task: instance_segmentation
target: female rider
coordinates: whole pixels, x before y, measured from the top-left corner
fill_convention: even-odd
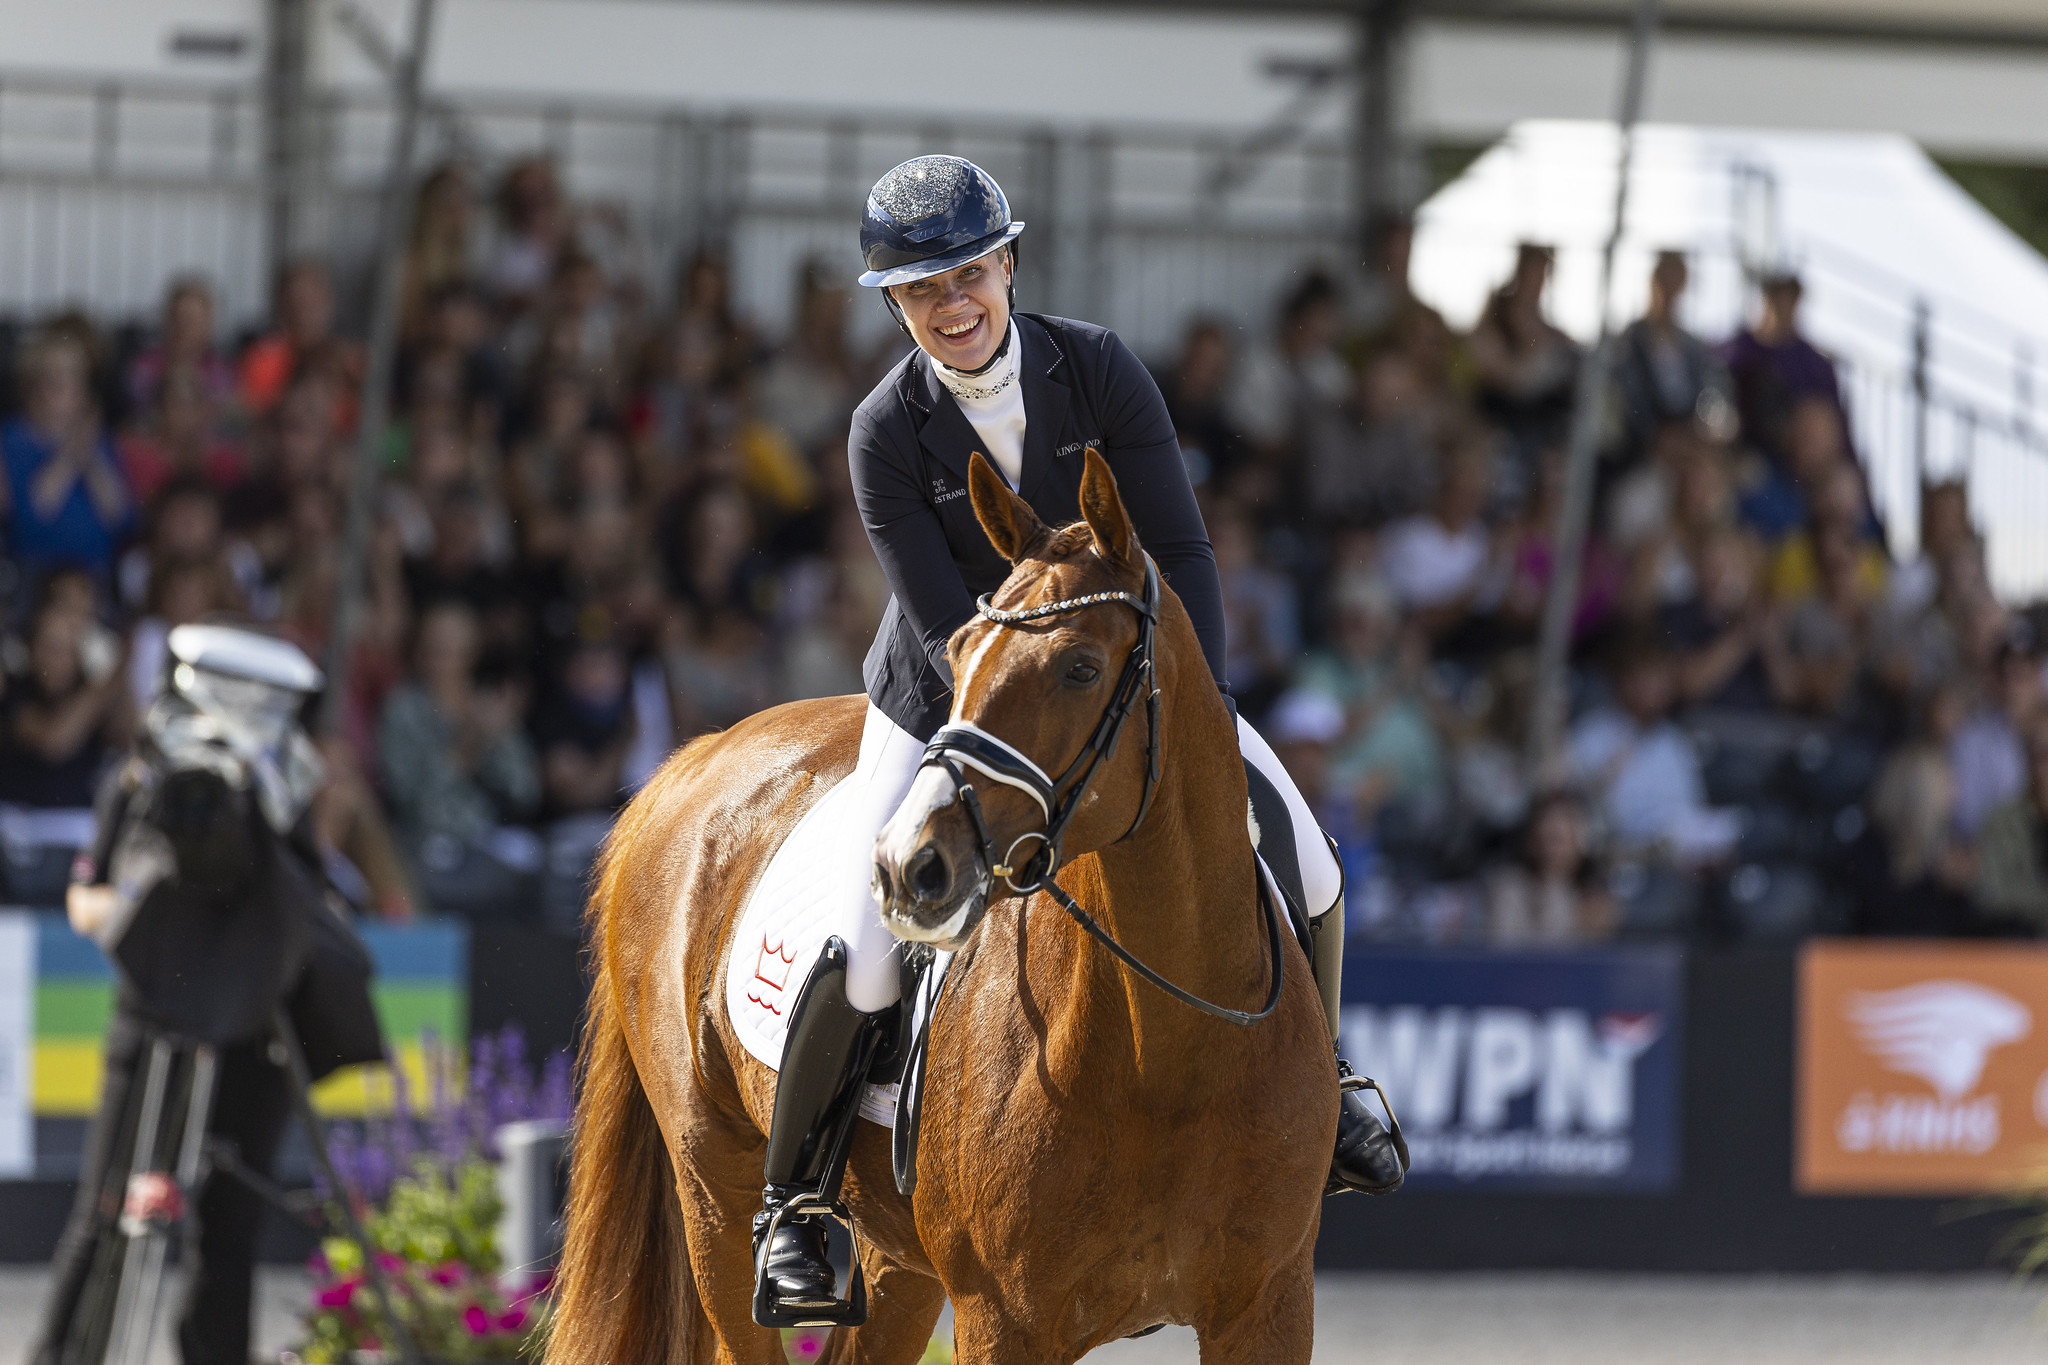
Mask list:
[[[1022,230],[992,176],[958,156],[924,156],[890,170],[870,191],[862,224],[863,276],[917,345],[855,411],[848,445],[854,489],[865,527],[894,593],[863,669],[869,705],[853,782],[877,832],[893,813],[916,776],[926,740],[949,718],[952,686],[946,642],[1010,572],[973,515],[966,489],[969,452],[980,450],[1049,525],[1077,521],[1084,448],[1094,445],[1108,461],[1139,537],[1186,608],[1221,687],[1225,634],[1218,573],[1164,401],[1149,374],[1112,332],[1083,322],[1012,312],[1015,242]],[[776,1211],[797,1195],[836,1188],[845,1144],[834,1139],[856,1093],[870,1019],[898,999],[897,943],[882,925],[867,888],[848,885],[833,928],[847,949],[838,979],[814,973],[789,1021],[768,1148],[766,1210],[756,1222],[757,1240]],[[1335,1037],[1338,972],[1343,941],[1340,869],[1308,808],[1269,746],[1239,717],[1242,756],[1281,793],[1290,813],[1318,980]],[[835,1302],[822,1213],[787,1216],[759,1264],[768,1302],[786,1312],[828,1310]],[[1388,1193],[1403,1175],[1387,1131],[1356,1094],[1345,1093],[1329,1189]]]

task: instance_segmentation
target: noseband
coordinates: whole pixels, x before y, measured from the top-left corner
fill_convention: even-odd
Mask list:
[[[1143,596],[1121,591],[1095,593],[1014,611],[994,608],[987,593],[976,602],[979,616],[1001,629],[1105,603],[1127,604],[1139,614],[1138,634],[1109,702],[1085,745],[1056,780],[1017,747],[969,722],[956,722],[940,728],[928,743],[919,767],[944,767],[971,821],[984,867],[1020,897],[1042,891],[1054,898],[1071,918],[1141,977],[1185,1003],[1233,1023],[1247,1026],[1271,1015],[1281,998],[1284,976],[1279,916],[1259,879],[1257,892],[1268,922],[1273,972],[1268,998],[1257,1013],[1218,1007],[1173,984],[1122,947],[1056,883],[1064,835],[1101,767],[1113,758],[1124,728],[1141,696],[1147,708],[1147,760],[1140,804],[1130,825],[1115,843],[1134,835],[1148,813],[1161,775],[1160,728],[1162,696],[1157,683],[1154,647],[1161,588],[1156,564],[1146,555]],[[1026,793],[1042,811],[1043,827],[1018,836],[998,861],[986,818],[965,767]],[[1017,852],[1035,842],[1036,849],[1020,863]]]

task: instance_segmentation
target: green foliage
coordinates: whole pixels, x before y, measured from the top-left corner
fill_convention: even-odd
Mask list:
[[[382,1207],[367,1210],[364,1221],[372,1256],[391,1290],[397,1314],[425,1356],[459,1365],[537,1357],[545,1325],[547,1280],[543,1277],[514,1294],[499,1282],[500,1258],[494,1234],[501,1209],[492,1165],[476,1156],[449,1167],[423,1156],[410,1175],[395,1181]],[[312,1262],[316,1280],[313,1305],[306,1318],[306,1337],[297,1354],[308,1365],[347,1365],[353,1352],[390,1350],[390,1323],[368,1277],[365,1248],[348,1238],[329,1238]]]
[[[1937,164],[1988,211],[2044,255],[2048,255],[2048,166],[1942,159]]]

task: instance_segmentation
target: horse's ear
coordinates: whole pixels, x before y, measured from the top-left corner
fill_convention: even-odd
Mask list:
[[[1106,460],[1092,445],[1085,450],[1085,467],[1080,490],[1080,507],[1099,554],[1112,565],[1123,566],[1135,561],[1137,553],[1136,536]]]
[[[971,454],[968,481],[971,505],[983,529],[998,552],[1013,563],[1022,557],[1026,549],[1045,528],[1031,505],[1012,490],[984,456],[977,451]]]

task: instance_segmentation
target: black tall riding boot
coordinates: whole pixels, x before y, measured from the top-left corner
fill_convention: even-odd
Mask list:
[[[835,1276],[827,1255],[830,1220],[838,1211],[839,1190],[863,1084],[880,1035],[873,1017],[850,1006],[845,991],[847,951],[842,939],[829,938],[792,1007],[779,1074],[765,1166],[764,1208],[753,1223],[756,1274],[755,1317],[762,1326],[856,1325],[865,1318],[865,1295],[854,1293],[844,1302],[835,1296]]]
[[[1390,1105],[1387,1110],[1391,1131],[1367,1105],[1362,1092],[1371,1087],[1387,1105],[1385,1094],[1369,1079],[1356,1077],[1339,1050],[1335,1061],[1340,1080],[1340,1114],[1334,1155],[1325,1194],[1355,1191],[1371,1194],[1391,1194],[1402,1186],[1408,1164],[1407,1148]],[[1313,951],[1311,965],[1321,996],[1334,1045],[1341,1047],[1338,1031],[1344,937],[1344,902],[1341,895],[1329,911],[1309,923]]]

